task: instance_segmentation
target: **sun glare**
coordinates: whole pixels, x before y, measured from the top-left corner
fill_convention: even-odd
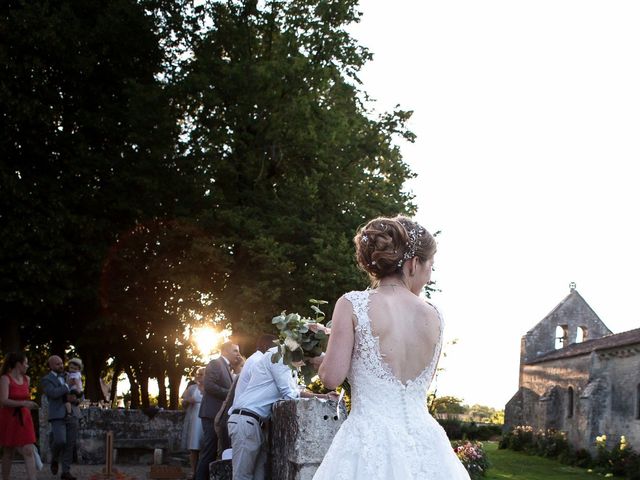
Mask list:
[[[194,345],[198,351],[203,357],[207,357],[218,350],[221,344],[228,340],[230,336],[230,332],[226,329],[220,330],[210,327],[201,327],[193,330],[192,336],[191,338]]]

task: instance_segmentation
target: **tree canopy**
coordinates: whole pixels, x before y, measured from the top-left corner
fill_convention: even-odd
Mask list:
[[[170,378],[170,404],[175,407],[179,377],[196,361],[187,338],[190,327],[207,322],[228,323],[244,347],[258,333],[271,330],[271,318],[283,310],[305,310],[311,297],[334,301],[342,292],[365,285],[366,278],[356,270],[351,239],[357,227],[372,216],[414,213],[411,195],[402,186],[412,175],[397,146],[397,139],[414,140],[406,125],[410,112],[399,110],[376,115],[357,75],[371,56],[345,29],[359,18],[356,0],[211,1],[171,0],[62,1],[8,0],[0,6],[0,102],[1,214],[2,316],[11,327],[2,337],[2,351],[30,345],[59,353],[72,348],[86,360],[89,393],[98,394],[97,380],[110,357],[114,369],[128,372],[131,382],[144,390],[147,378]],[[143,390],[139,402],[148,402]]]

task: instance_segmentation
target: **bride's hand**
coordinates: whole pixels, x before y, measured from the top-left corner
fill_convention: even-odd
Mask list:
[[[317,333],[321,331],[327,335],[330,335],[331,331],[331,329],[321,324],[317,323],[312,323],[308,324],[309,331],[310,330],[315,333]]]
[[[336,391],[331,391],[326,394],[327,395],[327,399],[331,400],[336,401],[338,400],[340,396],[339,395]]]
[[[313,367],[315,371],[319,371],[318,370],[324,359],[324,353],[323,353],[319,356],[313,357],[309,357],[305,358],[306,363],[310,364]]]

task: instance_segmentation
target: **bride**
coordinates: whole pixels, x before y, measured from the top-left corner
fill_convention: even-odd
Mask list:
[[[434,375],[442,344],[443,322],[437,309],[418,296],[430,279],[436,246],[433,236],[417,223],[403,216],[393,218],[375,218],[359,230],[354,239],[358,264],[370,276],[372,289],[347,293],[337,301],[332,320],[332,330],[326,354],[319,370],[319,375],[325,387],[334,389],[348,377],[351,387],[351,413],[339,430],[315,475],[313,480],[408,480],[468,480],[469,476],[455,454],[444,431],[428,412],[426,406],[426,393]]]

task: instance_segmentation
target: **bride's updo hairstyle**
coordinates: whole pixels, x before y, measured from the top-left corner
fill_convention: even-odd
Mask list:
[[[402,274],[402,267],[405,261],[417,256],[424,263],[436,254],[436,243],[434,238],[424,227],[404,216],[399,215],[393,218],[379,217],[370,221],[358,231],[354,239],[356,250],[356,256],[359,267],[368,274],[374,286],[384,277],[396,274]]]

